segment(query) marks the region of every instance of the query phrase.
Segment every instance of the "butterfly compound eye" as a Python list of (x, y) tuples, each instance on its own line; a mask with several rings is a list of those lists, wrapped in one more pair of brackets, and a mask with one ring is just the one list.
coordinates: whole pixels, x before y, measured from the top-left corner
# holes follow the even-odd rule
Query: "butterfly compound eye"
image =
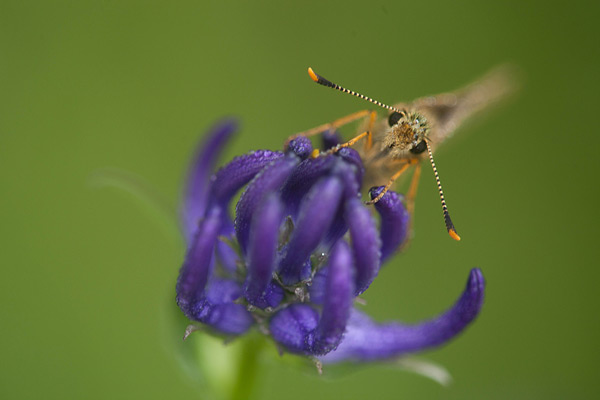
[(396, 125), (403, 115), (401, 113), (397, 112), (394, 112), (389, 116), (388, 121), (390, 127)]
[(423, 152), (427, 149), (427, 145), (425, 141), (426, 140), (421, 140), (419, 143), (409, 150), (412, 154), (419, 154)]

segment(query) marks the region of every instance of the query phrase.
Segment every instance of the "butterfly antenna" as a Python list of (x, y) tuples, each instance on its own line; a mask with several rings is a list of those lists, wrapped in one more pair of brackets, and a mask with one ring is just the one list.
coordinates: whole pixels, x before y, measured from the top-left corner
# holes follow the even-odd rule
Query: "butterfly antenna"
[(456, 230), (450, 217), (447, 206), (445, 201), (441, 183), (433, 157), (431, 149), (427, 142), (427, 148), (429, 155), (430, 162), (432, 166), (437, 184), (442, 206), (445, 224), (448, 232), (452, 238), (458, 241), (461, 239)]
[(312, 80), (321, 85), (335, 89), (345, 93), (347, 93), (377, 105), (383, 108), (405, 115), (405, 111), (400, 110), (396, 108), (385, 104), (356, 92), (349, 90), (338, 85), (330, 81), (315, 73), (311, 67), (308, 67), (308, 73)]

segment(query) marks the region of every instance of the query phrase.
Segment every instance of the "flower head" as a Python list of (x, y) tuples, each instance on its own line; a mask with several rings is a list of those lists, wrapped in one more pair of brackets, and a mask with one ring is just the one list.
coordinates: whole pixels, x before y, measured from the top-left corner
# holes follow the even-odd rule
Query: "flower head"
[[(397, 323), (377, 323), (353, 307), (354, 299), (368, 288), (379, 272), (380, 267), (404, 241), (407, 235), (409, 216), (403, 205), (401, 195), (389, 190), (374, 207), (380, 219), (377, 224), (371, 209), (359, 199), (364, 167), (357, 152), (348, 147), (328, 156), (311, 158), (312, 144), (303, 136), (292, 140), (284, 152), (258, 150), (236, 158), (214, 173), (217, 157), (236, 129), (236, 121), (226, 120), (216, 125), (198, 151), (188, 177), (182, 214), (188, 249), (176, 287), (178, 305), (189, 319), (204, 324), (215, 333), (230, 336), (242, 335), (254, 326), (269, 336), (285, 351), (319, 358), (326, 362), (375, 360), (391, 358), (442, 344), (461, 332), (477, 315), (483, 303), (484, 281), (480, 269), (471, 270), (464, 292), (452, 307), (435, 318), (413, 325)], [(323, 147), (328, 148), (340, 142), (335, 134), (323, 134)], [(236, 205), (234, 218), (229, 215), (230, 201), (243, 188), (242, 193)], [(377, 187), (370, 190), (370, 198), (375, 198), (383, 188)]]

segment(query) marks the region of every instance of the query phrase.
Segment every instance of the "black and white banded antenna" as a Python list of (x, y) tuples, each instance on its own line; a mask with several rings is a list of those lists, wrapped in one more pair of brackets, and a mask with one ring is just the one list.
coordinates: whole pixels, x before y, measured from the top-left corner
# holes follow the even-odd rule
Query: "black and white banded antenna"
[(426, 142), (429, 155), (430, 162), (432, 166), (434, 173), (441, 201), (444, 218), (445, 224), (448, 232), (450, 236), (454, 239), (458, 241), (461, 239), (456, 230), (448, 212), (448, 208), (445, 201), (441, 183), (433, 157), (431, 149), (428, 143)]
[(351, 95), (355, 96), (389, 110), (395, 112), (399, 113), (404, 116), (406, 115), (404, 111), (391, 106), (385, 104), (379, 101), (340, 86), (330, 81), (315, 73), (311, 67), (308, 68), (308, 73), (313, 81), (321, 85), (332, 88)]

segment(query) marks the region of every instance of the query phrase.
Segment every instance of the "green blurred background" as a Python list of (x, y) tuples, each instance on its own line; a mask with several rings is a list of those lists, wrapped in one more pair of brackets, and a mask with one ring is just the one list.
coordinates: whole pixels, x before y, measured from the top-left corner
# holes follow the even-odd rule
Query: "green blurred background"
[[(388, 103), (459, 88), (499, 63), (512, 62), (521, 69), (522, 85), (519, 96), (461, 132), (438, 152), (437, 162), (452, 214), (463, 240), (456, 244), (444, 231), (433, 174), (424, 168), (417, 202), (415, 238), (411, 246), (388, 265), (366, 295), (368, 312), (377, 318), (415, 321), (435, 315), (453, 302), (463, 288), (470, 267), (481, 266), (488, 282), (486, 304), (478, 321), (451, 344), (423, 356), (447, 367), (455, 381), (447, 389), (422, 377), (387, 367), (369, 366), (347, 376), (326, 379), (277, 361), (262, 362), (258, 399), (361, 398), (526, 399), (596, 398), (600, 395), (598, 297), (598, 176), (599, 36), (597, 3), (440, 1), (247, 2), (81, 1), (0, 1), (0, 7), (0, 238), (2, 243), (0, 397), (4, 399), (59, 398), (124, 398), (173, 399), (206, 398), (202, 387), (183, 373), (175, 354), (168, 316), (174, 300), (174, 283), (185, 248), (167, 220), (127, 192), (93, 185), (99, 169), (114, 168), (142, 176), (173, 209), (177, 205), (188, 160), (202, 132), (224, 115), (240, 116), (243, 129), (226, 152), (225, 159), (255, 148), (280, 148), (286, 136), (366, 107), (361, 101), (314, 85), (305, 72), (309, 65), (326, 77)], [(265, 353), (276, 359), (276, 349), (269, 345)]]

